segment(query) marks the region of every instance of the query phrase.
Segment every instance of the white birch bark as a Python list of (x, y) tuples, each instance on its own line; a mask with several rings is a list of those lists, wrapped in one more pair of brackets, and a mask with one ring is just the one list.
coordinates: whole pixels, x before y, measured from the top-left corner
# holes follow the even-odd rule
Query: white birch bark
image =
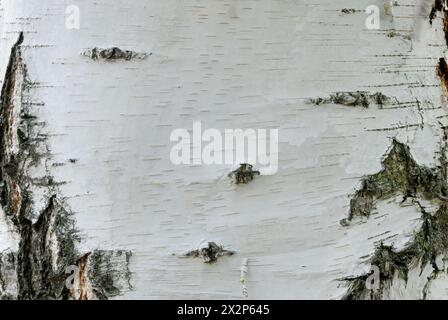
[[(21, 173), (27, 178), (20, 186), (32, 200), (23, 214), (35, 224), (53, 199), (74, 222), (79, 239), (67, 253), (58, 235), (57, 215), (49, 214), (49, 230), (36, 227), (36, 238), (47, 244), (48, 264), (39, 266), (64, 281), (64, 272), (70, 261), (80, 268), (80, 288), (69, 291), (68, 298), (176, 299), (324, 299), (359, 298), (445, 298), (448, 284), (443, 261), (447, 241), (438, 238), (409, 253), (430, 214), (443, 232), (444, 202), (444, 183), (404, 168), (396, 179), (418, 177), (416, 192), (408, 195), (400, 185), (381, 197), (377, 187), (372, 196), (374, 205), (368, 217), (350, 216), (350, 202), (362, 188), (362, 178), (379, 173), (394, 145), (409, 146), (409, 154), (391, 164), (399, 168), (412, 157), (419, 168), (431, 168), (444, 178), (445, 132), (447, 111), (445, 89), (436, 67), (447, 50), (443, 28), (444, 12), (438, 11), (430, 25), (429, 10), (421, 11), (417, 0), (399, 0), (392, 6), (381, 0), (349, 0), (324, 2), (320, 0), (170, 0), (60, 1), (0, 0), (0, 74), (6, 75), (12, 49), (23, 31), (23, 43), (16, 45), (26, 69), (25, 87), (14, 94), (11, 130), (16, 133), (25, 109), (33, 118), (31, 131), (40, 156), (38, 163), (28, 163)], [(256, 177), (250, 184), (235, 185), (226, 175), (236, 167), (231, 165), (174, 165), (170, 160), (170, 133), (177, 128), (192, 129), (194, 121), (202, 121), (203, 128), (230, 129), (266, 128), (279, 129), (279, 169), (276, 175)], [(11, 298), (61, 298), (61, 286), (49, 293), (40, 291), (38, 281), (29, 290), (28, 269), (20, 271), (21, 242), (26, 234), (21, 221), (8, 205), (0, 220), (1, 280), (0, 295)], [(359, 91), (385, 95), (384, 104), (368, 99), (369, 107), (344, 105), (348, 101), (328, 98), (337, 93)], [(182, 256), (212, 241), (235, 254), (221, 257), (213, 263), (204, 263), (203, 259)], [(139, 54), (128, 59), (94, 59), (82, 54), (96, 48), (115, 47)], [(374, 261), (379, 261), (381, 286), (377, 292), (360, 286)], [(379, 31), (366, 29), (367, 6), (376, 5), (381, 11)], [(406, 256), (373, 260), (381, 243), (395, 253), (406, 252)], [(79, 7), (80, 29), (67, 28), (73, 13), (67, 6)], [(98, 276), (112, 275), (112, 290)], [(21, 148), (18, 139), (4, 148)], [(318, 105), (309, 99), (323, 98)], [(398, 258), (404, 266), (393, 265)], [(87, 260), (91, 271), (84, 271)], [(15, 256), (15, 263), (5, 261)]]

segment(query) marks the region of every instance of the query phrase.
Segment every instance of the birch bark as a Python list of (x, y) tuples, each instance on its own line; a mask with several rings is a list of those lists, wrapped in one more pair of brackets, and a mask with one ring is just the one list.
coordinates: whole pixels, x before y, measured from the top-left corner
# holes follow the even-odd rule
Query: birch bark
[[(2, 85), (2, 215), (0, 221), (0, 298), (238, 299), (247, 297), (251, 299), (444, 298), (448, 282), (444, 260), (448, 244), (446, 218), (446, 77), (445, 3), (422, 4), (415, 0), (382, 1), (260, 0), (136, 0), (60, 1), (0, 0), (0, 74), (5, 75)], [(279, 129), (279, 168), (277, 174), (256, 176), (249, 184), (233, 185), (227, 175), (236, 167), (231, 165), (174, 165), (170, 160), (170, 132), (181, 127), (191, 131), (194, 121), (201, 121), (203, 129)], [(365, 27), (372, 15), (364, 10), (373, 5), (380, 9), (379, 30)], [(77, 278), (75, 287), (66, 287), (67, 268), (73, 265)], [(380, 283), (368, 275), (378, 270)], [(75, 18), (79, 8), (79, 30)], [(364, 284), (373, 279), (372, 289)]]

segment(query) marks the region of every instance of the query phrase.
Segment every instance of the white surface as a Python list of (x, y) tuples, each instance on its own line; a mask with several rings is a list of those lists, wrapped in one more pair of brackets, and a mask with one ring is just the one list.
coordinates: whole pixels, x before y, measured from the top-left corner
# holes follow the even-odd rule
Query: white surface
[[(34, 100), (46, 105), (34, 107), (38, 117), (45, 121), (51, 155), (46, 168), (57, 181), (66, 181), (59, 191), (73, 212), (82, 235), (84, 249), (129, 249), (133, 251), (131, 265), (133, 290), (124, 294), (123, 298), (242, 298), (240, 275), (242, 261), (248, 257), (246, 281), (249, 298), (273, 298), (336, 299), (343, 295), (345, 288), (337, 279), (363, 273), (365, 259), (373, 252), (374, 244), (385, 238), (401, 248), (420, 224), (418, 211), (412, 206), (400, 207), (398, 198), (382, 202), (370, 220), (347, 227), (339, 226), (339, 221), (347, 216), (350, 197), (359, 185), (360, 177), (380, 171), (382, 157), (390, 146), (392, 136), (408, 144), (418, 164), (436, 165), (441, 141), (440, 123), (446, 123), (446, 108), (435, 66), (445, 49), (440, 19), (435, 19), (432, 30), (426, 21), (420, 44), (413, 43), (399, 36), (390, 38), (385, 35), (394, 28), (404, 33), (411, 29), (414, 1), (398, 1), (400, 6), (394, 8), (394, 18), (382, 17), (382, 30), (365, 30), (366, 13), (342, 14), (341, 8), (363, 9), (372, 4), (382, 7), (382, 1), (327, 1), (219, 0), (109, 1), (1, 0), (0, 70), (3, 75), (11, 46), (20, 30), (25, 30), (24, 54), (31, 80), (38, 83), (30, 93)], [(171, 130), (191, 127), (195, 120), (203, 120), (203, 128), (279, 128), (279, 170), (277, 175), (257, 178), (249, 185), (235, 186), (226, 178), (230, 166), (174, 166), (169, 162)], [(351, 108), (338, 105), (314, 106), (305, 102), (310, 97), (325, 97), (335, 91), (379, 91), (402, 102), (401, 108)], [(114, 63), (96, 62), (80, 55), (85, 48), (115, 46), (140, 52), (153, 52), (146, 60)], [(212, 240), (238, 253), (210, 266), (198, 259), (180, 259), (174, 255), (196, 248), (204, 239)], [(81, 30), (65, 29), (65, 7), (77, 3), (81, 9)], [(4, 228), (0, 226), (0, 239), (6, 238)]]

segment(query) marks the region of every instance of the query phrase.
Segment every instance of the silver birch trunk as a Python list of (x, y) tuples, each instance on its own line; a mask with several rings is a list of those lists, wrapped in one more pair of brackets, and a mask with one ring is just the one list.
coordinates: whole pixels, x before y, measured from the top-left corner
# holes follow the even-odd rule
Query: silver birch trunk
[[(0, 233), (0, 299), (364, 299), (445, 299), (448, 282), (445, 259), (448, 247), (447, 132), (447, 99), (448, 68), (445, 62), (447, 21), (445, 2), (409, 0), (383, 1), (259, 0), (101, 0), (96, 1), (0, 0), (0, 73), (2, 77), (0, 145), (1, 200)], [(273, 175), (261, 174), (248, 183), (236, 184), (228, 175), (238, 164), (176, 165), (169, 159), (173, 144), (169, 137), (176, 128), (191, 130), (199, 120), (203, 129), (279, 129), (278, 172)]]

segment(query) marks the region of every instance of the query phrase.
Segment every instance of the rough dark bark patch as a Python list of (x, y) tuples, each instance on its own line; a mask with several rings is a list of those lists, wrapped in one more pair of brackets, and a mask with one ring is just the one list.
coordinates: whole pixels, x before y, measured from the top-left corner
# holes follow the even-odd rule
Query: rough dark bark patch
[[(415, 233), (412, 241), (402, 251), (397, 251), (391, 246), (379, 245), (370, 259), (370, 264), (376, 266), (380, 269), (379, 280), (379, 290), (369, 290), (366, 285), (366, 281), (370, 275), (366, 274), (356, 277), (341, 279), (350, 285), (344, 299), (384, 299), (396, 276), (407, 283), (409, 270), (416, 267), (423, 268), (430, 262), (433, 270), (424, 287), (421, 295), (425, 300), (429, 285), (441, 271), (436, 261), (437, 257), (448, 253), (448, 207), (446, 203), (448, 186), (446, 153), (447, 149), (447, 136), (446, 127), (442, 127), (444, 133), (441, 151), (440, 165), (435, 168), (429, 168), (417, 164), (406, 145), (394, 140), (391, 149), (383, 162), (383, 170), (376, 174), (366, 177), (362, 182), (362, 186), (350, 201), (350, 210), (348, 218), (341, 221), (342, 225), (346, 225), (356, 216), (369, 216), (377, 200), (386, 199), (399, 192), (403, 194), (405, 198), (410, 197), (421, 213), (422, 225), (419, 231)], [(435, 0), (429, 19), (431, 24), (436, 16), (437, 12), (443, 12), (443, 21), (445, 40), (448, 46), (448, 14), (446, 0)], [(440, 58), (437, 68), (437, 72), (441, 80), (446, 95), (448, 92), (448, 66), (445, 58)], [(438, 211), (434, 214), (427, 213), (417, 200), (417, 196), (431, 200), (439, 205)]]
[(95, 48), (89, 49), (83, 52), (82, 55), (86, 56), (93, 60), (98, 60), (113, 61), (122, 60), (129, 61), (135, 59), (144, 59), (151, 54), (144, 53), (140, 53), (128, 50), (123, 50), (117, 47), (105, 48), (107, 49), (99, 48)]
[(443, 9), (443, 0), (435, 0), (429, 16), (431, 26), (433, 21), (436, 16), (437, 12), (441, 12)]
[(439, 61), (437, 68), (437, 71), (443, 85), (445, 93), (447, 94), (448, 92), (448, 66), (446, 62), (445, 58), (440, 58)]
[(245, 184), (253, 180), (256, 175), (260, 175), (260, 171), (254, 170), (253, 171), (253, 166), (249, 164), (240, 164), (239, 168), (233, 171), (228, 174), (228, 177), (233, 178), (236, 184), (244, 183)]
[(375, 205), (375, 201), (383, 199), (387, 199), (395, 195), (399, 192), (406, 197), (413, 197), (420, 195), (427, 199), (440, 199), (447, 196), (447, 190), (446, 171), (443, 167), (447, 164), (443, 157), (440, 167), (434, 168), (429, 168), (418, 165), (411, 155), (408, 146), (394, 139), (390, 151), (382, 162), (383, 168), (379, 173), (368, 176), (362, 180), (362, 185), (351, 200), (348, 218), (341, 221), (342, 225), (347, 225), (350, 220), (357, 216), (364, 217), (369, 217)]
[(352, 14), (356, 13), (357, 10), (353, 8), (343, 8), (342, 10), (341, 8), (341, 13), (346, 14)]
[[(448, 254), (448, 209), (446, 193), (448, 188), (446, 155), (447, 149), (447, 127), (442, 127), (444, 133), (441, 150), (440, 165), (435, 168), (429, 168), (418, 165), (411, 155), (407, 146), (394, 140), (391, 148), (383, 163), (382, 171), (363, 180), (363, 186), (355, 195), (350, 204), (350, 212), (348, 220), (343, 221), (343, 225), (347, 225), (349, 220), (358, 215), (368, 217), (375, 201), (379, 199), (386, 199), (398, 192), (402, 193), (405, 197), (409, 197), (421, 213), (422, 225), (406, 248), (398, 252), (391, 246), (386, 246), (381, 243), (376, 249), (370, 260), (371, 265), (377, 266), (380, 271), (379, 277), (380, 285), (378, 290), (367, 290), (366, 281), (370, 274), (341, 279), (350, 285), (344, 299), (384, 299), (396, 276), (407, 283), (409, 270), (418, 267), (423, 268), (430, 262), (433, 270), (423, 289), (422, 298), (426, 297), (429, 284), (441, 271), (436, 263), (437, 256)], [(423, 197), (440, 206), (434, 214), (428, 213), (420, 203), (417, 196)]]
[(0, 253), (0, 300), (11, 300), (16, 298), (18, 294), (17, 269), (17, 254), (11, 251), (8, 251)]
[(332, 94), (328, 97), (324, 98), (319, 97), (317, 98), (310, 99), (309, 102), (316, 105), (329, 104), (337, 104), (346, 106), (351, 107), (362, 106), (360, 107), (368, 108), (372, 103), (376, 104), (380, 108), (382, 108), (384, 104), (388, 103), (391, 99), (383, 94), (379, 92), (373, 94), (368, 92), (360, 91), (354, 92), (339, 92)]
[(443, 15), (443, 26), (444, 34), (446, 45), (448, 45), (448, 15), (447, 4), (446, 0), (435, 0), (432, 9), (430, 13), (429, 20), (431, 25), (437, 14), (437, 12), (441, 12)]
[[(91, 297), (104, 299), (118, 294), (126, 286), (119, 284), (123, 277), (129, 282), (128, 257), (115, 269), (106, 263), (97, 266), (101, 256), (123, 254), (130, 258), (130, 253), (114, 252), (98, 254), (94, 256), (93, 264), (96, 265), (93, 273), (87, 273), (88, 256), (78, 259), (79, 255), (76, 249), (76, 244), (79, 239), (72, 215), (57, 197), (54, 190), (57, 185), (51, 177), (43, 177), (44, 183), (31, 179), (28, 174), (29, 169), (38, 164), (45, 155), (38, 152), (45, 143), (45, 137), (38, 133), (36, 127), (41, 126), (31, 114), (23, 100), (30, 83), (27, 78), (27, 70), (22, 58), (21, 47), (24, 37), (22, 32), (12, 50), (4, 81), (0, 99), (0, 173), (2, 188), (1, 206), (20, 237), (18, 252), (0, 256), (0, 299), (61, 299), (78, 298), (65, 286), (65, 279), (69, 276), (64, 272), (71, 264), (79, 267), (81, 299), (88, 296), (82, 293), (88, 291), (82, 286), (93, 281), (96, 285), (95, 290), (101, 293), (100, 297), (91, 294)], [(31, 191), (32, 185), (47, 187), (50, 195), (43, 212), (34, 212)], [(99, 275), (113, 269), (115, 272), (112, 281), (103, 288), (104, 281), (88, 278)], [(16, 283), (16, 290), (10, 286)], [(114, 288), (112, 293), (110, 288)]]
[(217, 261), (219, 257), (232, 255), (236, 253), (233, 251), (225, 250), (222, 246), (218, 245), (214, 242), (209, 242), (206, 244), (208, 245), (198, 249), (189, 252), (184, 256), (191, 257), (201, 257), (205, 263), (213, 263)]
[(96, 250), (89, 256), (89, 278), (92, 284), (92, 287), (95, 294), (99, 299), (107, 299), (118, 295), (125, 290), (132, 289), (131, 278), (131, 273), (129, 269), (129, 265), (132, 254), (130, 251), (118, 250), (114, 251), (108, 250)]
[[(422, 214), (423, 223), (421, 228), (416, 234), (413, 241), (403, 250), (398, 252), (392, 247), (381, 244), (377, 247), (373, 256), (370, 260), (371, 264), (377, 266), (380, 271), (380, 284), (379, 290), (368, 290), (365, 284), (369, 275), (363, 275), (358, 277), (342, 279), (349, 283), (349, 288), (344, 298), (349, 300), (370, 299), (380, 300), (384, 298), (384, 292), (390, 287), (395, 275), (407, 282), (408, 273), (411, 266), (418, 266), (423, 267), (430, 262), (434, 270), (428, 282), (435, 278), (439, 272), (443, 272), (439, 268), (436, 262), (437, 256), (447, 254), (448, 250), (448, 208), (446, 204), (443, 204), (434, 215), (429, 214), (420, 206)], [(427, 285), (423, 289), (422, 296), (426, 297)]]

